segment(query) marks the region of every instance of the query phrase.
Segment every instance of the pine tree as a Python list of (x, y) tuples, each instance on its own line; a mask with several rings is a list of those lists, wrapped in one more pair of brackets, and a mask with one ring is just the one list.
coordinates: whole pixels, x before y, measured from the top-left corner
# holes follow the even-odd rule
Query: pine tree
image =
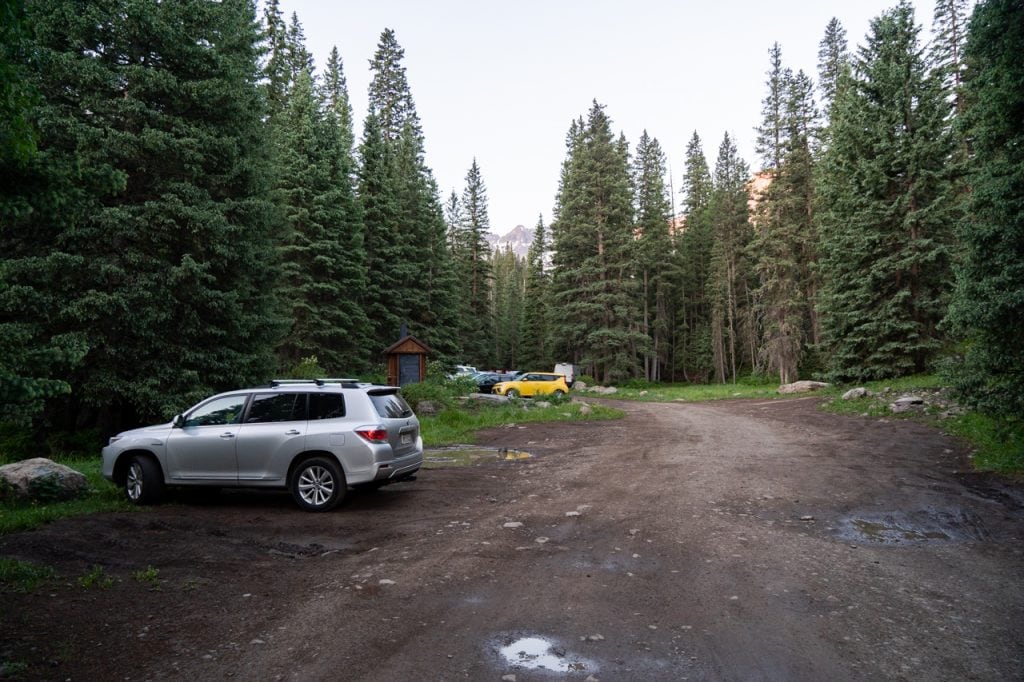
[(266, 0), (262, 22), (261, 38), (266, 55), (263, 71), (269, 114), (273, 116), (284, 110), (292, 76), (290, 67), (287, 42), (288, 38), (288, 28), (281, 12), (279, 0)]
[(967, 253), (957, 269), (957, 286), (947, 322), (954, 331), (968, 338), (966, 357), (954, 377), (955, 386), (966, 404), (1019, 423), (1024, 412), (1024, 289), (1024, 205), (1021, 200), (1024, 183), (1024, 129), (1019, 125), (1024, 111), (1024, 5), (1018, 0), (987, 0), (974, 8), (965, 53), (968, 66), (964, 87), (964, 112), (960, 125), (973, 150), (969, 179), (972, 188), (967, 211), (957, 231)]
[(749, 218), (747, 178), (750, 171), (727, 133), (726, 133), (720, 146), (714, 174), (714, 187), (709, 208), (713, 239), (710, 262), (708, 287), (711, 311), (711, 337), (715, 376), (718, 383), (737, 382), (747, 348), (754, 355), (755, 330), (750, 327), (748, 306), (750, 289), (749, 267), (744, 256), (751, 234)]
[(489, 262), (494, 275), (491, 283), (492, 323), (493, 365), (500, 369), (513, 369), (520, 366), (522, 360), (523, 326), (526, 313), (524, 303), (525, 263), (507, 245), (504, 250), (496, 250)]
[(552, 227), (554, 253), (554, 271), (551, 302), (554, 309), (553, 331), (562, 341), (574, 361), (587, 367), (592, 375), (605, 383), (637, 375), (636, 350), (645, 342), (636, 325), (636, 284), (632, 278), (633, 222), (628, 156), (622, 138), (616, 141), (611, 132), (611, 123), (602, 106), (595, 101), (584, 125), (574, 123), (568, 138), (569, 154), (563, 167), (562, 185), (557, 198), (556, 220)]
[(461, 338), (464, 352), (468, 360), (478, 365), (488, 365), (493, 352), (491, 316), (499, 314), (491, 309), (489, 298), (492, 276), (490, 247), (485, 237), (490, 228), (486, 188), (479, 166), (475, 159), (467, 172), (461, 203), (461, 221), (457, 235), (458, 244), (457, 261), (465, 303), (463, 309), (465, 314)]
[(780, 168), (786, 143), (783, 118), (787, 85), (791, 77), (789, 70), (782, 67), (781, 48), (776, 41), (769, 52), (770, 66), (766, 83), (767, 92), (762, 103), (762, 123), (757, 129), (756, 151), (761, 156), (763, 168), (775, 173)]
[(261, 100), (257, 87), (257, 29), (253, 7), (243, 0), (214, 3), (184, 1), (154, 5), (129, 2), (86, 6), (73, 13), (65, 2), (33, 2), (29, 12), (35, 35), (32, 79), (42, 98), (30, 115), (39, 132), (39, 156), (25, 169), (19, 191), (22, 204), (33, 207), (5, 225), (3, 248), (7, 281), (45, 305), (22, 319), (44, 338), (75, 338), (89, 349), (84, 361), (68, 378), (76, 393), (50, 413), (55, 423), (116, 428), (139, 419), (161, 418), (216, 390), (267, 379), (273, 368), (272, 348), (282, 328), (271, 301), (275, 275), (266, 162), (262, 154), (264, 134)]
[(521, 364), (525, 367), (543, 367), (555, 363), (549, 352), (548, 332), (550, 328), (548, 298), (548, 275), (545, 269), (545, 260), (547, 249), (546, 228), (541, 214), (534, 231), (533, 239), (527, 253), (524, 292), (523, 338), (521, 346)]
[(709, 294), (711, 247), (713, 240), (710, 207), (713, 190), (712, 180), (699, 135), (695, 131), (687, 146), (682, 192), (684, 223), (682, 234), (677, 238), (679, 261), (678, 287), (682, 310), (677, 337), (674, 369), (679, 369), (685, 381), (704, 382), (711, 376), (713, 369), (711, 343), (711, 310)]
[(337, 48), (333, 47), (329, 56), (324, 77), (321, 96), (325, 103), (325, 107), (335, 120), (333, 127), (342, 137), (338, 142), (341, 151), (347, 156), (350, 163), (349, 172), (354, 172), (354, 168), (351, 163), (355, 142), (353, 113), (344, 72), (343, 62)]
[(671, 284), (675, 271), (675, 259), (669, 230), (671, 207), (665, 185), (666, 159), (659, 143), (644, 130), (638, 145), (633, 170), (633, 181), (636, 193), (637, 271), (641, 284), (641, 302), (643, 313), (641, 330), (648, 339), (647, 350), (643, 355), (644, 373), (647, 380), (660, 381), (668, 361), (670, 324), (668, 307)]
[(944, 125), (945, 109), (939, 80), (928, 73), (918, 43), (912, 8), (905, 2), (871, 22), (871, 32), (854, 65), (854, 73), (834, 104), (829, 146), (822, 161), (821, 272), (823, 283), (820, 305), (823, 339), (829, 358), (831, 376), (840, 380), (883, 378), (925, 370), (942, 340), (936, 326), (944, 311), (948, 291), (950, 226), (955, 220), (948, 164), (953, 147)]
[(964, 49), (967, 38), (968, 25), (967, 16), (967, 0), (937, 0), (934, 9), (932, 33), (933, 39), (930, 48), (930, 58), (932, 66), (938, 72), (949, 97), (953, 110), (957, 113), (961, 113), (963, 108), (960, 94), (965, 66)]
[(837, 18), (833, 17), (827, 25), (824, 36), (819, 45), (818, 60), (819, 86), (824, 116), (828, 118), (837, 95), (841, 77), (849, 65), (849, 58), (847, 38), (846, 32)]

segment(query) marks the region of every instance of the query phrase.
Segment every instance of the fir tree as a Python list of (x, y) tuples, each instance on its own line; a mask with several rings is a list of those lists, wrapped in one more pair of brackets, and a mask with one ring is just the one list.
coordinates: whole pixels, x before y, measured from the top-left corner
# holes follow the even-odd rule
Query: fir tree
[(563, 340), (571, 357), (604, 383), (637, 374), (636, 350), (644, 341), (636, 326), (636, 286), (632, 276), (633, 222), (628, 157), (622, 139), (616, 140), (611, 133), (611, 123), (601, 106), (595, 101), (583, 126), (574, 123), (569, 135), (569, 154), (563, 167), (562, 183), (557, 200), (557, 218), (552, 227), (555, 269), (552, 284), (552, 305), (557, 311), (552, 330)]
[(678, 332), (675, 366), (687, 381), (706, 381), (713, 372), (711, 344), (711, 309), (709, 295), (711, 248), (713, 240), (710, 206), (713, 190), (712, 179), (699, 136), (695, 131), (687, 146), (682, 192), (684, 223), (682, 234), (677, 238), (679, 261), (678, 288), (682, 309)]
[(673, 246), (669, 231), (671, 208), (665, 185), (666, 163), (665, 156), (656, 138), (649, 137), (645, 129), (637, 147), (633, 179), (636, 195), (636, 229), (638, 233), (637, 270), (642, 289), (641, 294), (642, 315), (641, 330), (649, 340), (643, 359), (645, 377), (651, 381), (660, 381), (668, 361), (669, 343), (669, 295), (674, 272), (674, 259)]
[(832, 18), (827, 25), (824, 36), (819, 44), (818, 61), (819, 86), (824, 115), (828, 119), (833, 103), (836, 98), (841, 77), (849, 65), (849, 58), (847, 38), (846, 32), (837, 18)]
[(780, 167), (786, 143), (783, 119), (787, 84), (791, 77), (788, 69), (782, 69), (781, 49), (777, 41), (769, 51), (770, 65), (766, 82), (767, 92), (762, 104), (762, 123), (757, 129), (756, 151), (762, 158), (762, 168), (770, 171), (774, 174)]
[(465, 314), (462, 336), (463, 350), (469, 360), (479, 365), (486, 365), (492, 349), (490, 334), (492, 325), (490, 318), (492, 313), (488, 298), (491, 287), (490, 247), (485, 236), (490, 229), (486, 189), (479, 167), (475, 159), (466, 174), (466, 182), (461, 201), (461, 222), (458, 232), (458, 270), (463, 283), (462, 289), (465, 300), (464, 310)]
[(889, 377), (926, 370), (942, 339), (937, 329), (948, 294), (950, 225), (956, 220), (948, 164), (953, 147), (944, 125), (945, 110), (940, 81), (928, 73), (918, 42), (912, 7), (904, 3), (871, 22), (871, 32), (855, 63), (853, 75), (834, 105), (829, 146), (822, 161), (821, 270), (823, 286), (820, 302), (823, 340), (830, 355), (830, 372), (836, 380), (854, 380)]
[(549, 352), (548, 334), (550, 327), (548, 301), (548, 277), (545, 267), (545, 255), (547, 251), (546, 228), (541, 214), (534, 231), (533, 239), (527, 253), (524, 289), (524, 307), (522, 351), (521, 360), (524, 367), (542, 367), (555, 363)]
[(932, 67), (936, 69), (949, 96), (954, 111), (958, 113), (963, 112), (960, 92), (963, 81), (963, 73), (965, 68), (964, 49), (967, 38), (968, 23), (967, 18), (967, 0), (937, 0), (934, 7), (933, 24), (932, 29), (933, 37), (930, 47), (930, 56)]
[(1024, 412), (1024, 265), (1024, 204), (1021, 200), (1024, 183), (1024, 130), (1020, 125), (1024, 112), (1024, 5), (1018, 0), (988, 0), (978, 5), (972, 16), (965, 54), (968, 66), (964, 88), (964, 113), (960, 125), (973, 150), (969, 178), (972, 189), (967, 212), (957, 231), (966, 248), (965, 257), (958, 267), (956, 291), (947, 321), (952, 329), (968, 338), (966, 357), (953, 378), (961, 398), (969, 405), (1019, 423)]
[[(351, 160), (355, 143), (353, 114), (342, 60), (337, 47), (333, 47), (329, 56), (323, 81), (321, 96), (324, 101), (326, 109), (334, 119), (333, 127), (343, 137), (338, 141), (341, 151)], [(350, 172), (354, 171), (350, 164)]]
[(257, 28), (251, 4), (241, 0), (213, 4), (191, 0), (153, 5), (124, 2), (72, 11), (64, 2), (33, 2), (30, 13), (35, 39), (32, 79), (42, 98), (30, 115), (39, 132), (39, 155), (24, 171), (19, 200), (33, 208), (6, 224), (3, 239), (7, 282), (44, 304), (22, 319), (44, 338), (76, 338), (89, 349), (85, 360), (68, 378), (76, 393), (50, 413), (56, 423), (98, 424), (106, 431), (137, 420), (161, 418), (216, 390), (267, 379), (273, 368), (272, 348), (282, 328), (270, 297), (275, 275), (266, 162), (261, 151), (264, 139), (261, 99), (257, 87)]

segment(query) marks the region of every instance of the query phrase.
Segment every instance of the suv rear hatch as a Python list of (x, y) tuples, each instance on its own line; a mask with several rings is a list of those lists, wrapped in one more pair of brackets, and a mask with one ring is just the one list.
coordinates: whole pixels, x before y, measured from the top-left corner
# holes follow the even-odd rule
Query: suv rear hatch
[(396, 459), (412, 453), (416, 451), (419, 432), (419, 424), (412, 409), (399, 393), (397, 388), (376, 388), (367, 392), (381, 420), (388, 433), (388, 439)]

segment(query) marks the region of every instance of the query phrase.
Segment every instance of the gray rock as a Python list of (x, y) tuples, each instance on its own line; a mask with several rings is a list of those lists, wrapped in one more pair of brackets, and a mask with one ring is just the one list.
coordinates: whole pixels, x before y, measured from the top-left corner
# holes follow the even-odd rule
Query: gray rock
[(789, 394), (814, 391), (828, 387), (829, 383), (805, 380), (801, 380), (793, 383), (781, 385), (777, 391), (780, 394)]
[(587, 403), (581, 401), (579, 409), (579, 413), (582, 415), (588, 415), (592, 413), (592, 407)]
[(429, 416), (439, 414), (444, 408), (444, 406), (434, 401), (428, 400), (423, 400), (416, 404), (416, 412), (420, 415), (424, 415)]
[(535, 407), (540, 408), (547, 408), (552, 406), (552, 403), (551, 403), (547, 401), (538, 401), (534, 403)]
[(577, 380), (572, 386), (573, 390), (587, 390), (588, 386), (585, 382)]
[(864, 387), (858, 387), (849, 390), (842, 395), (842, 400), (850, 400), (859, 399), (870, 395), (870, 391)]
[(895, 414), (918, 411), (922, 411), (926, 408), (924, 399), (918, 396), (911, 396), (902, 396), (889, 405), (890, 411)]
[(617, 393), (617, 388), (613, 386), (608, 387), (600, 386), (594, 386), (587, 389), (588, 392), (595, 393), (601, 395), (608, 395), (612, 394)]
[(48, 502), (75, 499), (88, 493), (88, 482), (84, 475), (68, 467), (45, 458), (32, 458), (0, 467), (0, 498), (10, 496), (18, 500), (24, 500)]

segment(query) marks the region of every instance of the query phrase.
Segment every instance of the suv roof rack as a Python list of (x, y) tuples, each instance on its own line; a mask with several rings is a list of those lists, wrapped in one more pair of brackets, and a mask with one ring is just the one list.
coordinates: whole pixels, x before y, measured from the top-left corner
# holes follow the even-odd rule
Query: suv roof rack
[(317, 386), (323, 386), (327, 384), (340, 384), (344, 387), (349, 388), (357, 387), (359, 383), (357, 379), (349, 378), (318, 378), (314, 379), (273, 379), (270, 383), (271, 388), (284, 385), (293, 385), (314, 384)]

